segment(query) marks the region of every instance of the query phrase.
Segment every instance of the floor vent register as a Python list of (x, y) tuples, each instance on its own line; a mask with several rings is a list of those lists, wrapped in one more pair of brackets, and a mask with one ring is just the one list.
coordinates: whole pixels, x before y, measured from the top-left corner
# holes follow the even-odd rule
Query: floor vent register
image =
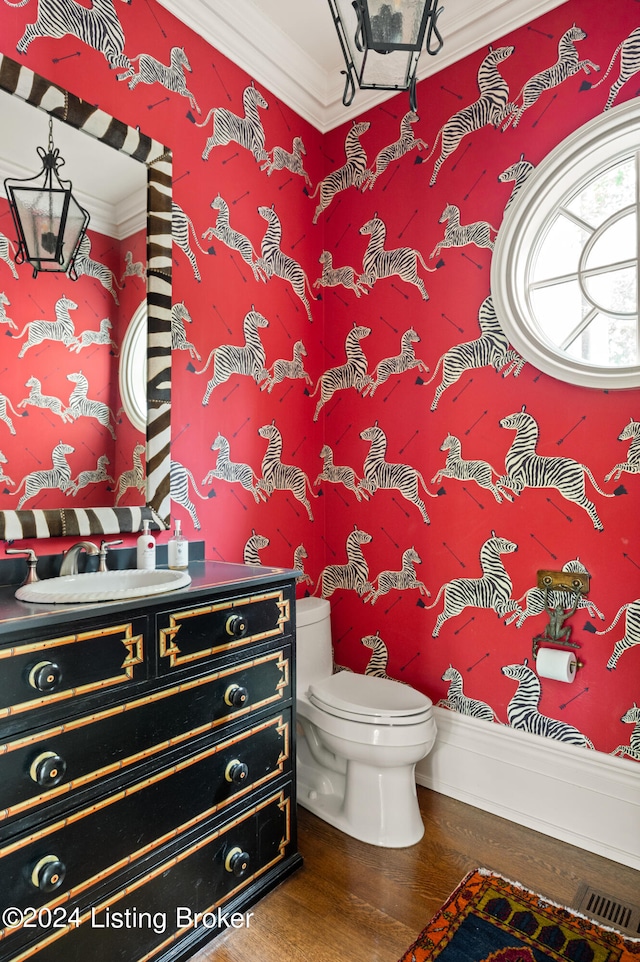
[(640, 906), (614, 899), (604, 893), (600, 892), (583, 882), (577, 894), (576, 910), (593, 918), (597, 921), (616, 929), (622, 933), (636, 938), (640, 937)]

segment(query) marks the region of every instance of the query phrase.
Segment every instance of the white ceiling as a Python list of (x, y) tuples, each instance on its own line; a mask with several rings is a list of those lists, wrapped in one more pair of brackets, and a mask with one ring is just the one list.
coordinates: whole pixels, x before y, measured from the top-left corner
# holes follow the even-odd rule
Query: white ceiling
[[(162, 6), (195, 31), (322, 132), (330, 130), (393, 95), (372, 91), (358, 91), (350, 108), (342, 105), (344, 78), (339, 74), (344, 67), (340, 46), (327, 0), (159, 0)], [(437, 23), (446, 45), (437, 57), (422, 55), (418, 69), (418, 80), (495, 41), (502, 35), (560, 5), (567, 0), (442, 0), (443, 13)]]

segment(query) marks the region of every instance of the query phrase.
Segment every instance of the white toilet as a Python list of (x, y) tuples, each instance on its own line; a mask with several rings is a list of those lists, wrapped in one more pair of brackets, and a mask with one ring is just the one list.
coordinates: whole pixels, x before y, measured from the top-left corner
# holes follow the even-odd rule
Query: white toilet
[(296, 601), (297, 653), (297, 758), (298, 802), (345, 833), (371, 844), (388, 847), (405, 847), (418, 843), (424, 832), (416, 794), (415, 766), (432, 748), (437, 733), (431, 700), (411, 687), (392, 680), (343, 671), (333, 674), (329, 601), (310, 597)]

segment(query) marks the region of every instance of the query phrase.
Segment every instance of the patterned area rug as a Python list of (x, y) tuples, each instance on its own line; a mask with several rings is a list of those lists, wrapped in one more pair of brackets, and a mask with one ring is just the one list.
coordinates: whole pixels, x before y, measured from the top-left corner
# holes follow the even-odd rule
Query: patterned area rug
[(640, 962), (640, 940), (628, 939), (616, 932), (599, 926), (592, 921), (546, 900), (522, 887), (484, 869), (477, 869), (465, 878), (399, 962), (425, 962), (436, 959), (440, 962), (547, 962), (551, 960), (566, 962)]

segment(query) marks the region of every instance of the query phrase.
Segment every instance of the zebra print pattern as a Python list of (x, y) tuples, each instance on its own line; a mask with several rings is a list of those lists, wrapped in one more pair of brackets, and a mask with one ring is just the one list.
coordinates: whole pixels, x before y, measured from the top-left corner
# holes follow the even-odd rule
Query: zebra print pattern
[(354, 388), (360, 392), (367, 382), (367, 369), (368, 363), (359, 342), (371, 334), (371, 329), (363, 326), (355, 326), (348, 334), (345, 341), (345, 352), (347, 359), (345, 364), (329, 369), (322, 374), (310, 396), (314, 397), (320, 388), (320, 396), (312, 420), (317, 421), (321, 409), (331, 398), (336, 391)]
[(470, 717), (478, 718), (493, 722), (498, 720), (493, 709), (483, 701), (471, 698), (464, 694), (462, 676), (459, 671), (450, 665), (442, 675), (442, 680), (450, 682), (446, 698), (440, 701), (439, 705), (448, 709)]
[(623, 85), (640, 70), (640, 26), (633, 30), (629, 36), (616, 47), (606, 71), (602, 78), (594, 84), (584, 81), (580, 89), (595, 89), (606, 80), (614, 66), (616, 59), (620, 55), (619, 77), (611, 86), (604, 110), (610, 109)]
[(511, 165), (498, 175), (498, 182), (503, 183), (513, 182), (514, 186), (504, 209), (505, 213), (513, 203), (518, 193), (535, 168), (533, 164), (524, 159), (524, 154), (520, 154), (520, 159)]
[(266, 328), (269, 324), (268, 320), (257, 311), (251, 310), (245, 316), (243, 323), (243, 330), (245, 342), (244, 346), (228, 345), (221, 345), (211, 351), (204, 367), (196, 373), (200, 375), (204, 373), (213, 359), (213, 375), (207, 384), (202, 404), (206, 406), (215, 387), (226, 381), (234, 374), (251, 377), (258, 383), (269, 375), (265, 367), (266, 354), (260, 338), (258, 328)]
[(537, 421), (523, 409), (500, 420), (500, 427), (516, 431), (516, 436), (505, 458), (506, 475), (501, 478), (499, 484), (504, 485), (518, 495), (527, 487), (542, 488), (551, 487), (556, 489), (562, 497), (579, 505), (589, 514), (596, 530), (603, 531), (603, 525), (598, 515), (594, 504), (587, 497), (585, 491), (585, 475), (589, 478), (596, 491), (605, 497), (614, 497), (600, 489), (590, 469), (585, 465), (566, 457), (542, 456), (536, 453), (539, 431)]
[(375, 635), (369, 635), (361, 638), (361, 644), (372, 651), (364, 671), (365, 675), (382, 678), (396, 681), (393, 677), (387, 673), (388, 659), (388, 649), (386, 644), (377, 632)]
[(615, 642), (613, 650), (606, 666), (608, 670), (615, 670), (620, 657), (627, 651), (640, 643), (640, 598), (635, 601), (622, 605), (608, 628), (594, 632), (598, 635), (604, 635), (614, 629), (621, 617), (625, 615), (625, 628), (623, 638)]
[(386, 382), (390, 376), (412, 370), (417, 367), (419, 371), (428, 373), (428, 366), (420, 359), (416, 358), (413, 346), (414, 343), (419, 343), (421, 339), (414, 329), (410, 328), (401, 336), (400, 354), (392, 357), (383, 358), (377, 365), (374, 372), (375, 381), (369, 375), (362, 391), (363, 396), (372, 396), (379, 385)]
[[(129, 65), (126, 72), (117, 76), (118, 81), (128, 80), (128, 86), (131, 91), (141, 82), (147, 84), (159, 83), (170, 92), (177, 93), (189, 99), (191, 108), (201, 113), (200, 109), (193, 94), (187, 89), (184, 71), (193, 72), (183, 47), (176, 46), (171, 48), (169, 65), (164, 64), (148, 54), (141, 54), (129, 59)], [(136, 73), (133, 66), (137, 62), (139, 71)]]
[(622, 472), (628, 472), (632, 474), (640, 473), (640, 423), (630, 419), (629, 425), (628, 423), (618, 437), (619, 441), (631, 440), (631, 444), (628, 451), (626, 462), (618, 463), (614, 467), (605, 477), (605, 481), (614, 480), (619, 480)]
[(464, 137), (488, 125), (499, 126), (511, 112), (513, 105), (508, 102), (509, 94), (509, 87), (498, 71), (497, 65), (513, 54), (514, 46), (505, 46), (495, 50), (491, 49), (481, 64), (477, 76), (480, 97), (474, 102), (454, 114), (439, 130), (427, 160), (432, 156), (439, 142), (441, 146), (440, 154), (434, 165), (430, 185), (435, 184), (440, 169), (443, 163), (457, 148)]
[(373, 189), (376, 180), (387, 168), (391, 163), (400, 159), (411, 150), (415, 148), (420, 150), (427, 148), (427, 143), (421, 138), (415, 138), (411, 127), (420, 119), (415, 111), (409, 111), (403, 117), (400, 124), (400, 135), (398, 140), (382, 149), (377, 156), (373, 168), (366, 171), (361, 190)]
[(269, 495), (275, 490), (288, 490), (305, 506), (310, 521), (314, 520), (311, 506), (307, 497), (307, 491), (317, 498), (313, 491), (308, 477), (299, 467), (283, 463), (281, 459), (282, 451), (282, 438), (279, 430), (274, 422), (258, 429), (258, 434), (268, 440), (268, 447), (263, 457), (261, 466), (262, 478), (256, 483)]
[(444, 597), (443, 612), (438, 615), (432, 636), (437, 637), (444, 622), (450, 618), (458, 615), (467, 607), (492, 609), (501, 617), (514, 609), (516, 604), (511, 598), (512, 582), (501, 560), (501, 554), (511, 553), (517, 550), (518, 545), (493, 534), (483, 545), (480, 551), (480, 562), (483, 575), (479, 578), (458, 578), (444, 584), (440, 589), (433, 603), (424, 607), (431, 609)]
[(363, 600), (373, 605), (381, 595), (386, 594), (393, 589), (401, 591), (408, 589), (418, 589), (421, 595), (430, 596), (430, 592), (423, 583), (417, 577), (414, 565), (423, 563), (414, 547), (410, 547), (403, 552), (401, 571), (387, 570), (380, 572), (374, 580), (377, 581), (377, 588), (369, 593)]
[(28, 322), (20, 333), (9, 335), (13, 338), (20, 339), (26, 332), (27, 338), (20, 348), (18, 358), (22, 358), (29, 348), (40, 345), (43, 341), (48, 340), (58, 341), (69, 348), (76, 339), (74, 323), (68, 311), (77, 309), (78, 305), (63, 295), (55, 304), (56, 321), (51, 321), (40, 319)]
[(629, 745), (619, 745), (611, 754), (629, 758), (640, 761), (640, 707), (635, 703), (621, 718), (621, 722), (634, 725), (630, 739)]
[(471, 341), (455, 344), (439, 358), (431, 378), (425, 383), (430, 384), (441, 368), (442, 372), (441, 382), (436, 389), (430, 410), (435, 411), (444, 392), (461, 377), (465, 371), (486, 366), (491, 366), (505, 377), (512, 373), (516, 378), (520, 373), (526, 361), (510, 346), (497, 318), (491, 294), (481, 304), (478, 314), (481, 336)]
[[(125, 37), (116, 13), (113, 0), (95, 0), (89, 9), (74, 0), (39, 0), (37, 18), (35, 22), (27, 25), (23, 35), (17, 45), (18, 52), (24, 55), (33, 40), (37, 38), (61, 38), (68, 34), (75, 36), (82, 42), (102, 53), (112, 68), (129, 66), (129, 60), (123, 53)], [(11, 0), (10, 5), (16, 7), (25, 3)], [(122, 0), (129, 5), (132, 0)]]
[(243, 550), (243, 564), (248, 565), (260, 566), (262, 562), (260, 558), (259, 551), (268, 546), (270, 542), (266, 536), (258, 534), (253, 530), (251, 536), (246, 543)]
[(197, 514), (195, 506), (191, 499), (189, 491), (189, 481), (195, 492), (202, 500), (206, 500), (208, 496), (202, 495), (198, 488), (193, 475), (190, 470), (179, 462), (171, 460), (170, 491), (172, 501), (177, 504), (183, 507), (187, 510), (196, 529), (200, 530), (201, 526)]
[(231, 227), (229, 221), (229, 206), (219, 193), (210, 204), (211, 208), (218, 211), (215, 227), (208, 227), (203, 235), (203, 239), (211, 240), (215, 237), (231, 249), (239, 252), (242, 258), (251, 268), (256, 280), (266, 281), (267, 277), (266, 273), (257, 266), (258, 257), (251, 242), (245, 235)]
[(273, 205), (271, 207), (259, 206), (257, 211), (267, 222), (267, 228), (261, 243), (261, 255), (255, 266), (269, 278), (275, 275), (290, 283), (294, 292), (304, 305), (309, 321), (313, 322), (309, 301), (306, 295), (314, 296), (307, 276), (300, 264), (293, 258), (281, 251), (282, 229), (281, 222)]
[(478, 459), (464, 460), (461, 455), (461, 441), (453, 435), (447, 435), (439, 450), (447, 452), (445, 467), (439, 470), (432, 479), (432, 483), (439, 483), (446, 477), (458, 480), (472, 480), (482, 487), (490, 490), (497, 502), (502, 503), (503, 498), (513, 501), (511, 496), (498, 481), (494, 482), (494, 477), (499, 474), (488, 462)]
[(222, 480), (231, 483), (239, 482), (245, 489), (253, 494), (256, 504), (268, 497), (260, 485), (259, 480), (250, 465), (240, 462), (232, 462), (230, 458), (230, 446), (227, 438), (219, 433), (210, 447), (212, 451), (218, 451), (216, 467), (208, 472), (203, 480), (203, 484), (210, 484), (216, 479)]
[(152, 521), (155, 527), (162, 529), (168, 524), (170, 516), (171, 356), (172, 241), (171, 228), (172, 154), (165, 146), (65, 90), (6, 56), (0, 55), (0, 88), (118, 150), (147, 165), (148, 179), (147, 282), (148, 340), (147, 378), (147, 507), (134, 509), (95, 508), (90, 510), (0, 511), (0, 538), (53, 537), (68, 533), (74, 535), (106, 534), (140, 530), (144, 519)]
[[(570, 607), (567, 596), (567, 592), (560, 589), (546, 593), (536, 585), (526, 591), (524, 595), (517, 600), (518, 609), (505, 621), (505, 626), (515, 622), (517, 628), (521, 628), (527, 618), (541, 614), (546, 608), (554, 609), (558, 606), (564, 609)], [(597, 617), (604, 621), (604, 615), (596, 605), (584, 596), (580, 596), (576, 606), (576, 610), (582, 609), (587, 611), (589, 617), (593, 618)], [(587, 568), (577, 558), (563, 565), (562, 571), (569, 572), (573, 571), (587, 573)], [(522, 609), (522, 602), (526, 602), (526, 608)]]
[(211, 136), (207, 140), (201, 158), (206, 161), (213, 147), (229, 145), (232, 141), (252, 153), (257, 162), (270, 160), (265, 148), (265, 132), (257, 109), (268, 109), (268, 103), (252, 83), (243, 92), (244, 117), (241, 117), (222, 107), (216, 107), (211, 109), (202, 123), (195, 123), (196, 127), (203, 128), (213, 117), (213, 127)]
[(379, 488), (397, 490), (403, 497), (417, 506), (425, 523), (430, 524), (424, 501), (419, 497), (419, 482), (430, 497), (438, 497), (429, 491), (420, 472), (408, 464), (387, 462), (385, 458), (387, 443), (386, 435), (377, 422), (360, 433), (361, 438), (370, 442), (370, 448), (363, 466), (363, 479), (358, 486), (358, 490), (366, 496), (374, 494)]
[(508, 723), (512, 728), (555, 739), (577, 746), (594, 749), (592, 742), (576, 728), (562, 721), (551, 718), (540, 713), (538, 707), (541, 696), (541, 687), (539, 679), (533, 670), (529, 668), (526, 658), (524, 664), (515, 664), (504, 666), (501, 670), (504, 675), (517, 681), (518, 687), (515, 694), (508, 703), (507, 710)]
[(346, 546), (347, 564), (334, 564), (326, 566), (321, 573), (313, 593), (315, 595), (320, 586), (321, 592), (321, 598), (328, 599), (337, 589), (354, 590), (361, 596), (374, 588), (368, 579), (369, 568), (360, 545), (367, 544), (372, 540), (372, 536), (354, 526), (354, 530), (350, 532), (346, 540)]
[(466, 225), (460, 225), (460, 209), (455, 205), (446, 205), (438, 223), (446, 223), (444, 238), (436, 245), (431, 253), (430, 258), (438, 255), (443, 247), (461, 247), (472, 244), (480, 248), (487, 248), (493, 252), (494, 244), (491, 234), (498, 232), (490, 223), (483, 221), (474, 222)]
[(519, 123), (525, 110), (534, 105), (542, 94), (546, 91), (552, 89), (565, 81), (583, 69), (588, 75), (592, 70), (599, 71), (600, 67), (589, 60), (580, 61), (575, 44), (588, 36), (583, 30), (574, 24), (571, 28), (564, 33), (558, 44), (558, 58), (555, 64), (530, 78), (525, 84), (516, 99), (523, 98), (520, 106), (515, 106), (506, 118), (502, 128), (504, 131), (511, 123), (515, 129)]
[(26, 475), (19, 484), (13, 494), (18, 494), (24, 486), (24, 493), (18, 503), (18, 510), (20, 510), (25, 502), (40, 494), (43, 490), (56, 488), (65, 493), (72, 487), (71, 476), (71, 469), (66, 459), (66, 455), (74, 453), (74, 447), (61, 441), (53, 450), (51, 455), (52, 469), (37, 470)]
[(345, 139), (345, 149), (346, 163), (336, 170), (331, 172), (321, 181), (317, 184), (314, 191), (310, 196), (312, 200), (319, 194), (319, 202), (314, 214), (312, 223), (316, 224), (319, 216), (332, 202), (336, 194), (352, 186), (361, 187), (366, 173), (367, 163), (366, 152), (358, 139), (369, 129), (371, 123), (364, 121), (353, 124)]

